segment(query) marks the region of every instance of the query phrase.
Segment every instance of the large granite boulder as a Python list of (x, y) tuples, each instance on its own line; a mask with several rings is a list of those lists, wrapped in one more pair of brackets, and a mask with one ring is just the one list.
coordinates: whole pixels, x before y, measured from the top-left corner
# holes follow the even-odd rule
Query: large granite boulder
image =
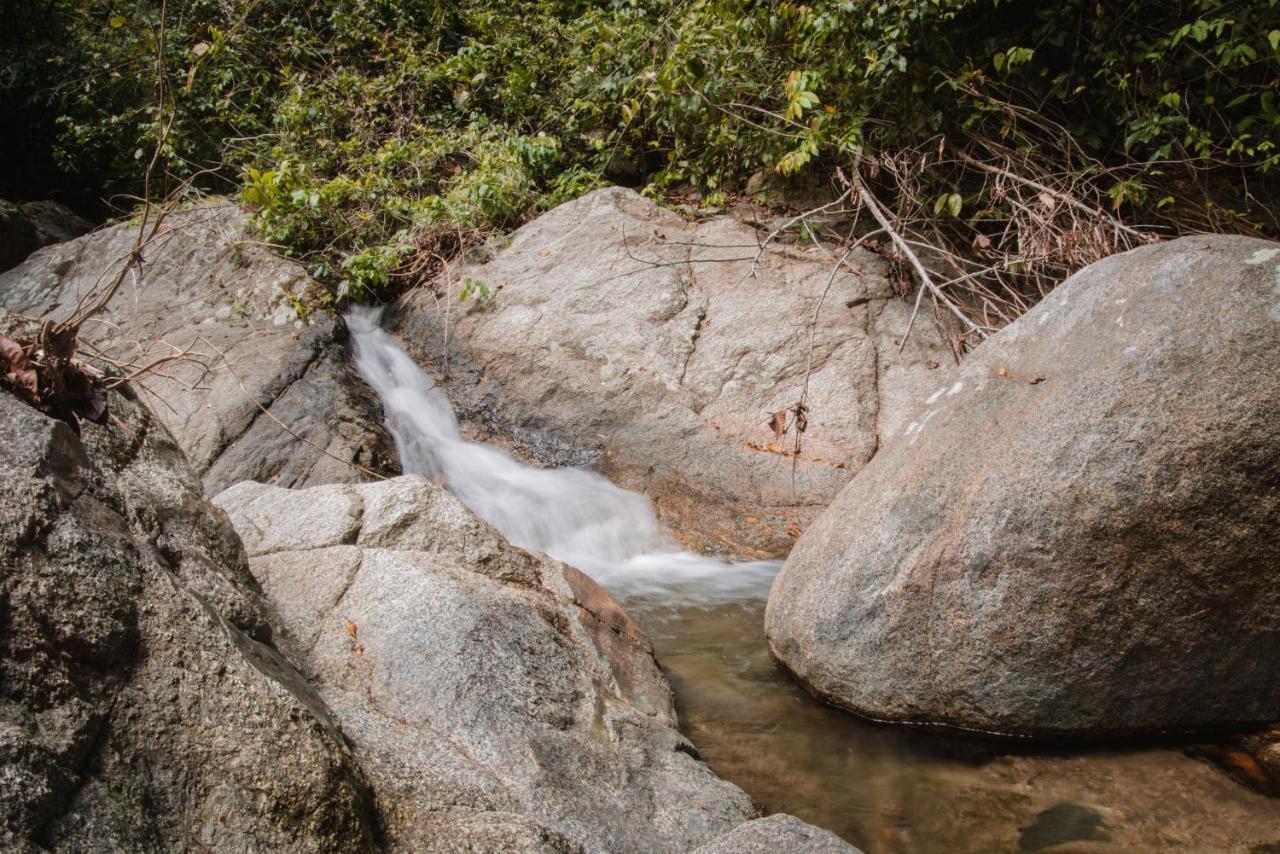
[[(399, 850), (687, 851), (729, 833), (755, 814), (752, 802), (740, 789), (715, 777), (677, 730), (671, 692), (654, 660), (649, 642), (607, 593), (583, 574), (550, 559), (516, 549), (445, 490), (418, 476), (373, 484), (323, 486), (291, 491), (246, 481), (216, 497), (244, 538), (252, 570), (282, 614), (290, 645), (350, 741), (374, 789), (388, 846)], [(830, 849), (830, 836), (796, 821), (814, 839)]]
[[(299, 264), (268, 254), (245, 230), (245, 214), (232, 203), (216, 202), (171, 215), (145, 250), (142, 264), (126, 280), (105, 311), (83, 326), (82, 338), (117, 360), (146, 364), (186, 351), (187, 358), (164, 362), (136, 383), (139, 393), (186, 452), (211, 494), (243, 479), (271, 480), (286, 486), (362, 479), (360, 467), (380, 471), (391, 467), (391, 446), (382, 429), (377, 402), (347, 363), (341, 325), (321, 311), (300, 316), (298, 309), (313, 284)], [(0, 306), (28, 316), (63, 319), (72, 313), (79, 299), (109, 278), (133, 249), (138, 229), (126, 223), (42, 250), (0, 277)]]
[[(881, 437), (901, 429), (909, 408), (937, 383), (937, 368), (953, 358), (925, 311), (900, 353), (913, 305), (895, 297), (883, 259), (860, 249), (838, 265), (839, 256), (775, 242), (759, 250), (767, 232), (728, 216), (690, 221), (623, 188), (610, 187), (561, 206), (519, 229), (491, 259), (456, 270), (451, 281), (470, 279), (486, 284), (493, 298), (463, 305), (424, 290), (412, 293), (387, 320), (420, 363), (434, 367), (463, 419), (484, 424), (545, 463), (591, 464), (624, 487), (644, 492), (689, 543), (767, 557), (786, 553), (796, 526), (804, 527), (875, 453)], [(808, 412), (801, 456), (792, 458), (794, 427), (779, 442), (771, 426), (772, 416), (798, 403), (807, 379)]]
[(0, 271), (7, 270), (20, 263), (38, 248), (55, 243), (71, 240), (91, 230), (92, 225), (66, 207), (56, 202), (45, 200), (16, 204), (0, 199)]
[(0, 270), (7, 270), (20, 263), (32, 252), (40, 247), (36, 234), (35, 226), (16, 204), (0, 199)]
[(83, 435), (0, 392), (0, 706), (0, 849), (24, 851), (371, 850), (377, 841), (368, 787), (325, 707), (275, 645), (281, 630), (248, 570), (243, 548), (225, 517), (203, 498), (200, 483), (161, 424), (130, 396), (112, 392), (109, 425), (83, 424)]
[(1229, 727), (1280, 719), (1280, 384), (1280, 244), (1243, 237), (1201, 236), (1150, 246), (1104, 260), (1073, 276), (1033, 310), (978, 348), (800, 539), (772, 589), (765, 624), (773, 651), (814, 693), (844, 708), (878, 719), (944, 724), (1010, 733), (1096, 734)]

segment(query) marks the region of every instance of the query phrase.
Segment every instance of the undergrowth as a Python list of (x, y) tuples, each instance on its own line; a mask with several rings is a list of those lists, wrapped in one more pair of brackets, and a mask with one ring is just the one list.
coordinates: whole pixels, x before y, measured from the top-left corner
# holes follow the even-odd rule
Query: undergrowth
[(1063, 275), (1100, 256), (1149, 238), (1203, 230), (1280, 234), (1280, 104), (1280, 0), (1098, 2), (1094, 0), (817, 0), (807, 3), (748, 0), (614, 0), (610, 2), (363, 0), (167, 0), (53, 0), (25, 38), (3, 37), (3, 101), (17, 110), (58, 116), (55, 125), (35, 127), (57, 159), (50, 183), (79, 184), (124, 201), (140, 193), (142, 163), (158, 133), (156, 97), (174, 121), (165, 136), (162, 164), (170, 186), (186, 181), (206, 191), (236, 193), (251, 208), (264, 240), (305, 261), (336, 299), (385, 295), (432, 275), (462, 246), (606, 183), (624, 183), (657, 195), (677, 190), (713, 199), (777, 181), (827, 181), (855, 207), (864, 204), (848, 178), (864, 182), (908, 247), (921, 244), (919, 269), (986, 328), (1014, 317)]

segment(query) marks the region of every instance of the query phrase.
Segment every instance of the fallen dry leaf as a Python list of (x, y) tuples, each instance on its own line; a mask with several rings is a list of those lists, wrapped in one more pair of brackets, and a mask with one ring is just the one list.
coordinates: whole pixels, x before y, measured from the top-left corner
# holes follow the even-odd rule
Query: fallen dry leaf
[(775, 436), (775, 441), (780, 442), (782, 437), (786, 431), (786, 420), (787, 410), (780, 410), (773, 413), (770, 418), (769, 425)]
[(353, 621), (347, 620), (345, 626), (347, 634), (353, 639), (357, 638), (358, 629), (357, 625)]
[(13, 339), (0, 335), (0, 360), (4, 360), (3, 373), (4, 378), (15, 387), (24, 391), (34, 400), (38, 394), (38, 379), (35, 370), (30, 367), (27, 357), (22, 347)]

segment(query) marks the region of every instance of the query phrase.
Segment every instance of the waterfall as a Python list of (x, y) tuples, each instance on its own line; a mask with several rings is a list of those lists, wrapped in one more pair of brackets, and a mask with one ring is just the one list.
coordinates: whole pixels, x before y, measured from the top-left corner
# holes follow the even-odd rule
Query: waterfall
[(379, 310), (356, 307), (345, 317), (353, 338), (356, 368), (381, 398), (387, 426), (395, 441), (404, 473), (423, 475), (442, 483), (479, 516), (494, 526), (514, 545), (546, 554), (584, 571), (618, 597), (645, 596), (665, 601), (707, 604), (726, 601), (764, 598), (781, 563), (774, 561), (729, 562), (684, 551), (660, 524), (645, 496), (618, 487), (597, 473), (577, 468), (540, 469), (520, 463), (502, 450), (463, 439), (448, 399), (427, 374), (379, 326)]

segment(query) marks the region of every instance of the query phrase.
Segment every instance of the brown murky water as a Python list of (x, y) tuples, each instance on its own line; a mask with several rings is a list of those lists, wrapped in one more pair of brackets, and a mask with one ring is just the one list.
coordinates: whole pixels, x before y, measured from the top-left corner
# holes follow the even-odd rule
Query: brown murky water
[(910, 852), (1074, 851), (1280, 851), (1280, 801), (1252, 792), (1175, 746), (1096, 750), (1036, 748), (1026, 743), (983, 739), (948, 732), (876, 725), (813, 701), (772, 659), (763, 638), (763, 603), (678, 608), (634, 598), (624, 604), (653, 640), (658, 656), (675, 689), (685, 731), (712, 768), (747, 791), (770, 812), (789, 812), (834, 832), (871, 854)]

